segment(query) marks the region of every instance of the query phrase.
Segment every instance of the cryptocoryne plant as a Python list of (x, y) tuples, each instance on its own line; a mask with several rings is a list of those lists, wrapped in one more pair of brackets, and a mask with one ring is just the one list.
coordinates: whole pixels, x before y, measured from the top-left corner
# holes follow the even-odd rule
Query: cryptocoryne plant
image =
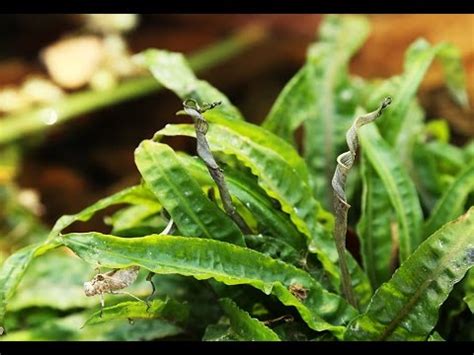
[[(320, 27), (319, 40), (310, 46), (305, 64), (283, 89), (262, 125), (249, 124), (228, 98), (210, 84), (197, 78), (182, 55), (162, 50), (147, 50), (136, 57), (137, 62), (149, 69), (157, 81), (182, 99), (184, 112), (194, 123), (170, 123), (137, 147), (134, 159), (142, 179), (141, 183), (111, 195), (75, 215), (62, 216), (44, 242), (25, 247), (8, 257), (0, 272), (0, 325), (8, 331), (3, 339), (153, 339), (177, 336), (183, 339), (226, 340), (412, 340), (474, 339), (472, 313), (474, 306), (474, 246), (474, 144), (459, 148), (448, 143), (449, 131), (443, 121), (427, 121), (415, 94), (433, 59), (441, 59), (449, 91), (461, 106), (467, 107), (464, 75), (458, 51), (448, 43), (432, 45), (420, 38), (407, 50), (403, 74), (384, 80), (366, 80), (348, 74), (349, 59), (363, 43), (369, 31), (365, 18), (357, 16), (327, 16)], [(109, 234), (62, 232), (76, 221), (85, 221), (113, 204), (123, 206), (105, 221), (111, 226)], [(39, 325), (29, 321), (27, 330), (21, 330), (17, 320), (32, 306), (63, 310)], [(173, 150), (166, 142), (167, 137), (185, 136), (197, 139), (197, 157)], [(89, 295), (124, 289), (141, 300), (132, 301), (113, 294), (99, 311), (97, 303), (84, 295), (83, 282)], [(302, 125), (304, 129), (302, 157), (298, 152), (293, 134)], [(113, 269), (88, 282), (93, 266)], [(111, 277), (119, 273), (122, 283), (104, 286), (105, 274)], [(360, 248), (346, 249), (346, 237), (359, 239)], [(157, 287), (149, 301), (141, 301), (151, 293), (143, 273)], [(42, 287), (49, 282), (53, 284), (47, 297), (40, 298)], [(54, 250), (64, 246), (80, 258)], [(67, 298), (61, 296), (66, 289), (77, 290)]]

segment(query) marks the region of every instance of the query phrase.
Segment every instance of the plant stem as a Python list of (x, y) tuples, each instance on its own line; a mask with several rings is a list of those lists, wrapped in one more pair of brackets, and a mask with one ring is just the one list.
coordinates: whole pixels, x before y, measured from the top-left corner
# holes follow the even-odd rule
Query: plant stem
[[(163, 88), (152, 76), (146, 76), (127, 80), (108, 90), (101, 91), (87, 90), (71, 94), (64, 99), (52, 105), (31, 109), (21, 113), (0, 117), (0, 146), (28, 134), (46, 130), (51, 127), (67, 121), (80, 115), (128, 100), (155, 92)], [(200, 71), (218, 64), (235, 56), (259, 41), (263, 38), (264, 34), (262, 28), (247, 27), (225, 40), (202, 50), (190, 56), (189, 61), (192, 68), (196, 71)]]
[(209, 146), (206, 136), (208, 128), (208, 123), (202, 115), (206, 110), (211, 109), (221, 102), (214, 103), (207, 107), (201, 108), (194, 99), (186, 99), (183, 104), (185, 113), (193, 118), (195, 125), (197, 144), (197, 154), (204, 162), (212, 178), (215, 182), (218, 188), (222, 203), (225, 211), (232, 219), (242, 231), (245, 234), (251, 234), (251, 230), (243, 218), (239, 214), (233, 204), (222, 170), (215, 160)]
[(350, 304), (357, 308), (357, 301), (353, 290), (351, 278), (348, 268), (345, 254), (346, 250), (347, 216), (350, 206), (346, 200), (345, 187), (348, 173), (354, 163), (358, 146), (357, 132), (360, 127), (375, 120), (380, 117), (384, 110), (391, 102), (391, 97), (386, 97), (377, 110), (362, 116), (357, 117), (345, 136), (349, 150), (343, 153), (337, 157), (337, 166), (332, 181), (332, 185), (334, 192), (334, 210), (336, 217), (334, 235), (339, 259), (339, 263), (341, 274), (342, 291), (345, 297)]

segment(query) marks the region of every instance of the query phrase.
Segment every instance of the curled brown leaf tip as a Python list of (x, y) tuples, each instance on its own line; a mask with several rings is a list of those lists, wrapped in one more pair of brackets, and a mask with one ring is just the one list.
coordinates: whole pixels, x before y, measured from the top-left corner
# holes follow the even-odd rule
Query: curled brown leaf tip
[(202, 113), (215, 107), (221, 104), (220, 101), (209, 104), (205, 103), (201, 105), (194, 99), (188, 98), (183, 102), (184, 112), (188, 115), (193, 118), (194, 122), (197, 142), (197, 154), (204, 162), (212, 178), (215, 182), (218, 188), (225, 212), (228, 214), (241, 230), (243, 232), (247, 234), (251, 234), (251, 230), (245, 221), (238, 213), (232, 201), (222, 170), (217, 163), (212, 153), (207, 140), (206, 135), (209, 126)]
[(349, 303), (357, 308), (357, 302), (354, 295), (351, 278), (348, 269), (345, 257), (345, 240), (347, 229), (347, 216), (348, 210), (351, 206), (347, 201), (345, 191), (345, 187), (348, 173), (354, 163), (358, 146), (357, 132), (360, 127), (373, 121), (382, 115), (383, 111), (391, 104), (392, 100), (390, 97), (386, 97), (376, 111), (357, 117), (352, 125), (346, 134), (346, 140), (349, 150), (341, 154), (337, 157), (337, 166), (332, 181), (332, 185), (334, 192), (334, 211), (336, 216), (335, 231), (334, 231), (336, 246), (338, 253), (341, 272), (342, 291)]

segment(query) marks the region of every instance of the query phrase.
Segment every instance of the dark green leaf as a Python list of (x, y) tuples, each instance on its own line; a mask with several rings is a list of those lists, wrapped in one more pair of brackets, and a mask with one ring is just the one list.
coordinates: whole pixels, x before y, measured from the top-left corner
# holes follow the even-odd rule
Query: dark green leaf
[(100, 311), (96, 312), (85, 322), (84, 326), (92, 325), (122, 319), (147, 319), (162, 318), (176, 323), (184, 322), (188, 318), (189, 312), (188, 308), (184, 305), (178, 302), (169, 299), (165, 300), (154, 299), (149, 306), (149, 308), (145, 302), (134, 301), (124, 302), (103, 309), (102, 317)]
[(234, 332), (229, 324), (212, 324), (207, 327), (203, 336), (202, 341), (237, 341), (241, 340), (235, 332)]
[(421, 244), (417, 249), (401, 266), (395, 273), (391, 280), (380, 287), (373, 297), (366, 313), (355, 319), (348, 328), (345, 339), (356, 340), (425, 340), (437, 322), (439, 307), (446, 299), (454, 286), (474, 264), (474, 206), (467, 213), (456, 220), (445, 225)]
[(361, 163), (361, 170), (363, 191), (362, 192), (362, 213), (357, 226), (357, 230), (361, 245), (361, 252), (364, 268), (370, 280), (373, 287), (376, 288), (382, 283), (388, 280), (391, 274), (390, 269), (390, 264), (392, 257), (392, 241), (390, 225), (394, 219), (392, 206), (383, 183), (377, 175), (374, 169), (368, 162), (363, 153)]
[(249, 341), (278, 341), (280, 340), (277, 334), (257, 319), (250, 316), (248, 312), (242, 310), (230, 299), (226, 298), (219, 301), (221, 306), (226, 314), (229, 318), (231, 326), (235, 333), (244, 340)]
[(462, 170), (455, 180), (444, 193), (435, 206), (429, 218), (424, 225), (424, 235), (427, 236), (431, 234), (447, 222), (457, 217), (463, 213), (464, 205), (469, 194), (474, 191), (474, 162), (473, 162)]

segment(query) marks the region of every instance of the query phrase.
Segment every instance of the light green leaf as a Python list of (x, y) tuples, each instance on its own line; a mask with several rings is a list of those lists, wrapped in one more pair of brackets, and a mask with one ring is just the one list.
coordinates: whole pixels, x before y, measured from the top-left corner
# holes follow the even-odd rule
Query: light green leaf
[(460, 173), (442, 196), (435, 206), (429, 218), (425, 223), (424, 228), (424, 236), (428, 236), (431, 234), (447, 222), (459, 216), (463, 211), (464, 205), (469, 194), (474, 191), (474, 161), (467, 166)]
[(362, 212), (357, 227), (357, 231), (361, 245), (361, 252), (364, 268), (375, 290), (382, 283), (388, 280), (391, 274), (390, 269), (392, 246), (392, 241), (390, 225), (394, 217), (393, 209), (385, 188), (381, 180), (377, 175), (374, 169), (367, 161), (367, 158), (364, 153), (361, 160), (362, 190)]
[(181, 54), (164, 50), (149, 49), (136, 56), (137, 60), (149, 69), (157, 81), (165, 87), (173, 92), (182, 99), (192, 98), (196, 100), (200, 103), (212, 103), (220, 100), (223, 104), (213, 109), (219, 111), (226, 119), (235, 120), (244, 119), (237, 108), (231, 104), (227, 97), (207, 82), (202, 80), (197, 79), (185, 57)]
[(290, 165), (304, 182), (308, 183), (309, 176), (308, 169), (304, 160), (298, 153), (294, 147), (286, 141), (255, 124), (241, 121), (230, 121), (225, 119), (220, 112), (212, 110), (205, 111), (204, 115), (207, 121), (219, 126), (216, 130), (219, 130), (224, 136), (229, 135), (231, 139), (233, 135), (241, 136), (240, 140), (244, 140), (247, 144), (251, 144), (274, 152), (286, 160), (288, 165)]
[(56, 238), (61, 231), (75, 222), (80, 221), (84, 222), (90, 219), (97, 212), (113, 205), (125, 203), (135, 205), (139, 204), (153, 206), (159, 206), (159, 205), (151, 191), (143, 185), (137, 185), (123, 190), (100, 200), (76, 214), (72, 215), (65, 215), (58, 219), (58, 220), (53, 227), (48, 237), (48, 240), (52, 240)]
[(207, 198), (198, 184), (186, 171), (179, 161), (175, 152), (168, 146), (160, 143), (144, 140), (135, 151), (135, 160), (138, 168), (144, 180), (163, 206), (171, 216), (181, 232), (186, 235), (221, 240), (244, 245), (242, 233), (230, 218), (216, 205)]
[[(358, 314), (343, 298), (326, 290), (306, 272), (257, 252), (232, 244), (210, 239), (175, 236), (155, 235), (139, 238), (121, 238), (95, 233), (71, 233), (62, 237), (62, 242), (86, 261), (93, 264), (100, 260), (102, 265), (113, 268), (122, 268), (132, 265), (137, 265), (159, 274), (177, 274), (194, 277), (200, 280), (213, 278), (228, 285), (246, 284), (254, 287), (268, 294), (273, 294), (285, 305), (295, 307), (309, 327), (318, 331), (329, 330), (339, 336), (345, 328), (344, 324)], [(302, 299), (292, 294), (291, 287), (300, 287), (306, 291), (306, 298)]]
[(427, 341), (436, 341), (441, 342), (446, 340), (442, 338), (442, 336), (437, 332), (435, 331), (428, 337)]
[(425, 340), (437, 322), (439, 308), (449, 295), (455, 283), (461, 280), (465, 274), (474, 264), (474, 207), (458, 219), (445, 225), (421, 244), (417, 249), (401, 266), (395, 273), (391, 280), (380, 287), (373, 297), (366, 313), (357, 318), (349, 325), (345, 338), (349, 340)]
[(82, 312), (59, 318), (55, 318), (28, 329), (13, 331), (8, 333), (1, 338), (5, 341), (127, 341), (150, 340), (159, 339), (177, 335), (183, 333), (183, 329), (167, 320), (157, 319), (136, 320), (131, 325), (128, 320), (118, 320), (89, 326), (81, 329), (81, 326), (87, 319), (89, 312)]
[(219, 302), (224, 311), (229, 318), (232, 329), (242, 340), (251, 341), (278, 341), (280, 340), (277, 334), (257, 319), (250, 316), (248, 312), (240, 309), (231, 299), (226, 298), (219, 301)]
[(163, 300), (157, 299), (153, 299), (148, 307), (145, 302), (133, 301), (123, 302), (103, 309), (102, 317), (100, 311), (95, 312), (83, 325), (87, 326), (122, 319), (147, 319), (162, 318), (176, 323), (185, 322), (189, 315), (189, 310), (185, 305), (170, 299)]
[(263, 127), (274, 133), (294, 145), (294, 133), (301, 124), (315, 114), (316, 108), (316, 92), (309, 77), (311, 72), (311, 68), (309, 64), (305, 64), (297, 73), (286, 85), (281, 92), (272, 107), (270, 112), (262, 124)]
[(8, 257), (2, 265), (0, 272), (0, 327), (4, 328), (4, 320), (7, 309), (7, 304), (13, 295), (28, 267), (34, 258), (52, 249), (56, 248), (58, 244), (54, 242), (47, 242), (45, 243), (39, 243), (30, 245), (16, 252)]
[(451, 93), (461, 106), (468, 107), (467, 95), (465, 89), (465, 80), (463, 67), (460, 54), (457, 48), (448, 43), (442, 43), (432, 47), (425, 39), (419, 39), (410, 46), (405, 55), (404, 71), (397, 89), (392, 93), (393, 103), (386, 113), (384, 119), (379, 122), (380, 129), (389, 144), (396, 147), (401, 147), (400, 142), (409, 131), (411, 123), (408, 119), (410, 106), (427, 71), (433, 61), (437, 57), (440, 59), (443, 66), (446, 81)]
[(380, 135), (375, 125), (366, 125), (360, 129), (359, 136), (361, 147), (368, 160), (382, 181), (390, 199), (392, 205), (395, 210), (399, 227), (400, 259), (403, 262), (416, 248), (422, 240), (420, 231), (423, 215), (414, 184), (392, 150)]
[(67, 255), (61, 250), (55, 250), (39, 258), (35, 258), (29, 267), (27, 272), (16, 290), (15, 297), (12, 298), (8, 304), (8, 310), (11, 312), (30, 307), (48, 307), (65, 311), (76, 308), (84, 308), (97, 305), (97, 300), (84, 296), (83, 282), (90, 278), (91, 270), (90, 266), (83, 261), (71, 255)]
[(155, 233), (160, 232), (165, 228), (168, 222), (169, 221), (157, 214), (162, 210), (162, 206), (158, 203), (154, 206), (142, 205), (136, 205), (128, 206), (116, 212), (113, 216), (109, 217), (105, 220), (106, 224), (111, 225), (112, 229), (111, 233), (118, 236), (124, 236), (129, 237), (142, 236)]

